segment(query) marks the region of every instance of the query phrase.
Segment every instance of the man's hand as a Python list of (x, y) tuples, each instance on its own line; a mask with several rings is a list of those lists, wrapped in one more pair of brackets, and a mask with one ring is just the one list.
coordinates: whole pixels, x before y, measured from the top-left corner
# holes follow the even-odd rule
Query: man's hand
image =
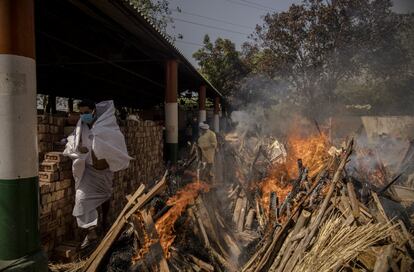
[(78, 148), (79, 152), (83, 154), (85, 154), (89, 152), (89, 149), (86, 147), (81, 146), (81, 147)]
[(104, 159), (102, 159), (98, 160), (95, 154), (92, 149), (92, 155), (93, 167), (98, 170), (104, 170), (109, 168), (109, 166), (106, 160)]

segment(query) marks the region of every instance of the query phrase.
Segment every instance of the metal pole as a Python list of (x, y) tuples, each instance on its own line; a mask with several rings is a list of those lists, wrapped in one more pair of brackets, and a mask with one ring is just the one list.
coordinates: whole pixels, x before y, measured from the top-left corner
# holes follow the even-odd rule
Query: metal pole
[(206, 86), (202, 85), (199, 89), (199, 122), (205, 122), (206, 120)]
[(220, 111), (220, 97), (216, 96), (214, 102), (214, 131), (217, 133), (221, 132), (220, 131), (220, 124), (219, 126), (220, 119), (220, 115), (219, 117)]
[(178, 76), (178, 64), (176, 60), (168, 60), (166, 64), (166, 81), (165, 104), (165, 119), (166, 137), (167, 157), (173, 164), (177, 162), (178, 152), (178, 106), (177, 102)]
[(34, 0), (1, 0), (0, 5), (0, 153), (0, 271), (47, 271), (47, 260), (45, 255), (41, 250), (39, 232), (39, 203), (37, 133), (36, 92), (36, 75), (34, 29)]

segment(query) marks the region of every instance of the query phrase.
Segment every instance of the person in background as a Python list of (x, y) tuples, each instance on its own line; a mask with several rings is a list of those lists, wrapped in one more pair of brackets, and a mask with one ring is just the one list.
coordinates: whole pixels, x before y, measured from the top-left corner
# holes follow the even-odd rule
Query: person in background
[(217, 146), (217, 139), (215, 133), (209, 129), (209, 125), (204, 123), (199, 123), (200, 132), (200, 136), (198, 140), (198, 145), (201, 150), (202, 163), (206, 163), (206, 167), (205, 167), (202, 175), (200, 176), (204, 179), (209, 182), (213, 182), (214, 175), (213, 173), (213, 169), (215, 157), (215, 153)]
[(76, 218), (78, 226), (83, 229), (87, 230), (87, 234), (82, 243), (80, 248), (85, 248), (94, 240), (98, 238), (96, 231), (98, 224), (98, 207), (102, 207), (102, 229), (105, 230), (108, 226), (108, 214), (112, 192), (112, 184), (114, 172), (127, 168), (131, 159), (128, 155), (124, 136), (122, 134), (116, 121), (115, 112), (113, 101), (104, 101), (97, 104), (88, 100), (84, 100), (77, 105), (80, 111), (80, 118), (74, 132), (68, 137), (66, 147), (63, 154), (73, 159), (73, 164), (72, 168), (75, 181), (75, 205), (73, 210), (73, 214)]

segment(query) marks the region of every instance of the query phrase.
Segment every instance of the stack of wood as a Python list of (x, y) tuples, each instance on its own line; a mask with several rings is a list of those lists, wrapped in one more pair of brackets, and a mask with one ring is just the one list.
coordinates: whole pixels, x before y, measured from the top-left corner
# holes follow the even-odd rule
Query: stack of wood
[(50, 254), (54, 247), (66, 239), (70, 238), (68, 233), (72, 233), (75, 226), (75, 222), (72, 215), (72, 210), (74, 199), (74, 183), (72, 179), (72, 173), (71, 169), (72, 165), (71, 160), (64, 156), (59, 152), (47, 152), (39, 167), (39, 175), (40, 205), (40, 226), (42, 242), (44, 250)]
[[(166, 189), (167, 175), (146, 194), (144, 184), (129, 198), (127, 204), (101, 243), (85, 264), (84, 271), (96, 271), (100, 270), (114, 271), (121, 269), (132, 271), (301, 271), (412, 271), (413, 263), (414, 240), (411, 231), (410, 223), (404, 216), (398, 217), (391, 216), (390, 211), (395, 211), (395, 206), (389, 206), (389, 184), (383, 188), (366, 187), (347, 174), (345, 168), (354, 147), (351, 140), (346, 148), (323, 163), (315, 175), (308, 175), (307, 167), (298, 159), (299, 175), (291, 184), (292, 190), (279, 204), (277, 191), (270, 193), (270, 203), (265, 215), (260, 193), (243, 183), (218, 186), (211, 186), (209, 192), (200, 193), (194, 201), (185, 205), (185, 212), (180, 212), (173, 228), (174, 239), (166, 252), (158, 225), (164, 213), (172, 210), (174, 205), (165, 200), (175, 194), (176, 190), (169, 196)], [(115, 251), (126, 247), (119, 244), (125, 235), (134, 239), (125, 255), (119, 254)], [(154, 209), (155, 197), (164, 199), (160, 208)], [(125, 265), (120, 266), (120, 258)], [(107, 265), (103, 260), (109, 259)], [(111, 265), (117, 269), (111, 270)]]
[(254, 255), (246, 262), (241, 271), (361, 271), (412, 271), (413, 266), (412, 251), (414, 247), (414, 238), (407, 230), (406, 222), (398, 218), (390, 220), (382, 200), (377, 192), (370, 190), (361, 192), (355, 189), (357, 184), (345, 174), (344, 169), (352, 149), (352, 140), (341, 157), (332, 159), (316, 177), (311, 181), (312, 185), (296, 204), (290, 215), (282, 225), (274, 224), (263, 236)]
[[(154, 235), (154, 228), (152, 220), (144, 206), (151, 201), (151, 199), (165, 190), (166, 186), (166, 181), (167, 171), (159, 183), (158, 181), (152, 189), (145, 194), (145, 185), (142, 184), (129, 199), (127, 203), (99, 245), (87, 260), (83, 267), (83, 271), (98, 271), (102, 261), (107, 254), (112, 245), (116, 240), (124, 229), (125, 226), (130, 220), (135, 221), (131, 218), (141, 216), (145, 222), (145, 223), (151, 231), (149, 234), (144, 230), (147, 235), (153, 239), (157, 239)], [(159, 267), (159, 271), (169, 271), (160, 268), (161, 267), (165, 267), (166, 263), (161, 250), (160, 255), (155, 259), (160, 261), (157, 263), (154, 262), (150, 265), (155, 265)], [(139, 231), (139, 224), (135, 224), (134, 228)], [(154, 243), (159, 245), (159, 241), (155, 241)], [(154, 272), (158, 270), (150, 270)], [(145, 238), (145, 235), (141, 236)]]

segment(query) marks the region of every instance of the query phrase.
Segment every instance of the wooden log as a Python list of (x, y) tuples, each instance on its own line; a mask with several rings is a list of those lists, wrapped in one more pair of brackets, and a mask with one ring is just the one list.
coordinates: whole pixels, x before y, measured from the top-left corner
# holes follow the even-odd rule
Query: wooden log
[(151, 262), (148, 264), (152, 267), (157, 267), (156, 271), (165, 272), (169, 272), (169, 268), (166, 259), (165, 259), (163, 250), (159, 242), (159, 237), (157, 232), (155, 228), (155, 225), (151, 216), (149, 212), (144, 210), (145, 211), (141, 211), (142, 218), (144, 222), (146, 231), (152, 241), (155, 241), (151, 246), (150, 250), (147, 255), (149, 255)]
[(392, 258), (393, 253), (394, 249), (393, 245), (386, 245), (383, 252), (380, 256), (379, 255), (375, 264), (374, 271), (375, 272), (388, 272), (390, 268), (390, 261)]
[[(167, 170), (162, 179), (152, 188), (150, 192), (138, 198), (142, 193), (145, 187), (140, 186), (133, 196), (124, 208), (112, 226), (99, 245), (91, 255), (88, 259), (83, 267), (83, 271), (92, 272), (97, 271), (100, 263), (105, 256), (113, 242), (114, 242), (120, 233), (124, 225), (132, 214), (134, 214), (137, 210), (141, 208), (156, 195), (158, 194), (165, 188), (166, 182)], [(137, 200), (136, 204), (133, 203)]]
[(312, 213), (306, 210), (302, 210), (298, 219), (292, 232), (292, 236), (294, 236), (298, 234), (303, 228), (307, 226), (307, 225), (310, 220)]
[[(292, 254), (285, 267), (283, 271), (284, 272), (290, 272), (294, 271), (294, 269), (299, 259), (301, 259), (301, 255), (302, 256), (304, 251), (303, 249), (305, 246), (305, 239), (304, 237), (299, 243), (296, 248), (296, 249)], [(308, 234), (309, 234), (309, 230), (306, 230), (305, 238)]]
[(237, 260), (241, 253), (241, 249), (240, 248), (230, 235), (228, 233), (224, 233), (224, 240), (228, 246), (230, 250), (231, 254), (231, 256), (235, 258)]
[(200, 232), (199, 228), (196, 226), (198, 225), (197, 220), (194, 214), (193, 208), (188, 208), (187, 211), (188, 216), (190, 217), (193, 223), (191, 224), (193, 229), (194, 234), (197, 236), (202, 237), (199, 235), (203, 235)]
[(240, 233), (241, 232), (243, 231), (245, 219), (247, 206), (247, 198), (245, 195), (242, 200), (242, 202), (239, 217), (237, 225), (237, 229)]
[(360, 213), (359, 202), (356, 196), (355, 189), (353, 184), (350, 180), (347, 182), (347, 186), (348, 196), (350, 200), (351, 205), (354, 218), (357, 219), (359, 218)]
[[(288, 243), (285, 242), (278, 253), (271, 266), (269, 269), (269, 272), (275, 272), (281, 261), (285, 254), (286, 250), (286, 248), (290, 245), (292, 244)], [(290, 239), (291, 237), (291, 235), (289, 235), (287, 239)]]
[(255, 262), (260, 261), (262, 256), (264, 255), (270, 246), (273, 238), (276, 235), (280, 229), (280, 227), (276, 227), (271, 230), (269, 237), (268, 235), (267, 238), (269, 239), (263, 238), (267, 240), (264, 241), (262, 246), (260, 246), (256, 252), (243, 267), (242, 270), (243, 272), (252, 271), (255, 269)]
[(211, 265), (201, 260), (193, 255), (189, 254), (187, 256), (198, 266), (204, 271), (210, 272), (214, 271), (214, 267)]
[(228, 198), (233, 198), (239, 191), (240, 185), (236, 185), (238, 186), (234, 186), (236, 187), (229, 193)]
[(403, 234), (405, 238), (406, 239), (407, 239), (409, 244), (411, 248), (411, 250), (414, 250), (414, 242), (413, 235), (409, 233), (406, 227), (404, 222), (400, 219), (398, 219), (398, 224), (399, 224)]
[[(268, 242), (257, 251), (242, 268), (242, 272), (253, 271), (260, 271), (263, 267), (267, 265), (267, 261), (270, 255), (276, 255), (279, 251), (283, 244), (289, 229), (290, 229), (293, 219), (296, 214), (301, 211), (303, 206), (305, 202), (310, 196), (316, 188), (320, 183), (325, 175), (327, 170), (325, 168), (317, 175), (315, 184), (312, 186), (311, 190), (307, 193), (297, 205), (297, 206), (280, 231), (279, 231), (277, 227), (273, 229), (273, 233), (272, 235), (273, 239)], [(331, 165), (335, 160), (331, 160), (327, 165)], [(257, 261), (258, 265), (254, 265)]]
[(297, 222), (298, 227), (295, 226), (291, 240), (293, 244), (288, 248), (288, 254), (283, 258), (281, 263), (277, 271), (284, 271), (284, 269), (287, 271), (293, 271), (298, 260), (302, 253), (302, 250), (305, 244), (304, 238), (309, 234), (309, 230), (306, 228), (309, 222), (311, 217), (311, 213), (304, 210), (299, 218)]
[(233, 221), (237, 228), (240, 215), (240, 210), (241, 212), (243, 202), (243, 198), (242, 197), (238, 197), (236, 201), (236, 203), (233, 214)]
[(277, 268), (276, 272), (281, 272), (284, 270), (285, 266), (293, 253), (294, 253), (298, 245), (299, 241), (297, 239), (295, 242), (289, 243), (283, 254), (283, 258), (281, 260), (280, 264)]
[(258, 222), (259, 225), (261, 230), (263, 230), (265, 226), (265, 222), (263, 217), (262, 215), (262, 211), (259, 198), (256, 195), (255, 199), (255, 203), (256, 215)]
[[(311, 212), (304, 210), (303, 209), (291, 233), (289, 238), (286, 240), (285, 245), (286, 243), (286, 248), (280, 261), (280, 264), (274, 263), (273, 265), (275, 270), (277, 266), (277, 271), (283, 271), (284, 268), (290, 257), (294, 252), (299, 242), (298, 240), (302, 239), (303, 238), (305, 234), (305, 230), (306, 226), (310, 220), (311, 216)], [(296, 236), (300, 233), (302, 233), (301, 236), (297, 237)]]
[(216, 260), (224, 267), (229, 271), (234, 272), (238, 270), (233, 265), (226, 261), (224, 257), (223, 257), (216, 251), (212, 248), (208, 237), (202, 221), (197, 213), (193, 210), (195, 216), (197, 220), (198, 225), (202, 234), (204, 242), (204, 244), (206, 248), (212, 257)]
[(310, 232), (309, 236), (305, 238), (305, 248), (308, 247), (311, 241), (315, 235), (321, 223), (329, 204), (330, 200), (339, 181), (347, 161), (352, 151), (353, 145), (353, 140), (351, 140), (348, 144), (345, 154), (342, 157), (339, 165), (335, 173), (331, 182), (331, 185), (327, 194), (322, 204), (318, 210), (319, 210), (319, 212), (316, 218), (315, 223), (310, 230)]
[(223, 254), (227, 254), (226, 253), (222, 244), (222, 239), (220, 239), (220, 235), (217, 231), (215, 223), (210, 216), (210, 214), (207, 209), (202, 198), (202, 196), (199, 196), (196, 200), (197, 209), (198, 215), (202, 218), (202, 222), (204, 226), (206, 229), (207, 233), (211, 239), (215, 242), (220, 249)]
[(250, 230), (252, 229), (252, 226), (255, 215), (255, 209), (251, 208), (248, 213), (246, 218), (245, 229)]
[(204, 244), (206, 247), (210, 247), (210, 243), (208, 238), (207, 233), (204, 227), (203, 223), (200, 218), (194, 210), (193, 208), (190, 208), (191, 213), (194, 215), (199, 228), (204, 242)]
[(233, 272), (234, 272), (238, 271), (237, 267), (233, 265), (233, 264), (229, 262), (223, 257), (214, 249), (210, 247), (210, 254), (217, 260), (226, 268), (226, 271)]

